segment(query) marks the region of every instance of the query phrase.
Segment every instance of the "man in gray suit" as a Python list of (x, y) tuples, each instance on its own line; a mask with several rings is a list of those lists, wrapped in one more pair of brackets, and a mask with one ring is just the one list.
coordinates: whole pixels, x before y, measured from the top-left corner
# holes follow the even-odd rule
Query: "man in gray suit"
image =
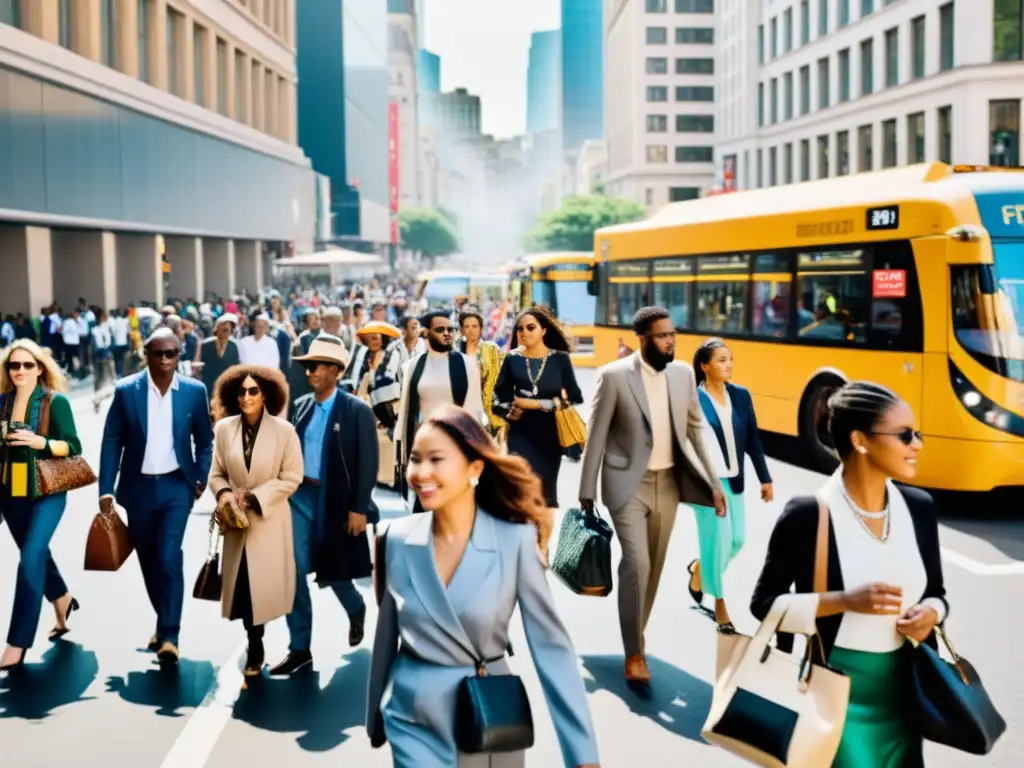
[(720, 517), (726, 513), (726, 500), (702, 441), (702, 414), (697, 395), (692, 367), (675, 361), (675, 328), (667, 310), (657, 307), (644, 307), (635, 314), (633, 326), (640, 343), (640, 351), (601, 367), (588, 427), (588, 438), (583, 459), (579, 497), (583, 508), (593, 508), (599, 471), (601, 475), (601, 496), (609, 511), (623, 552), (619, 567), (618, 606), (625, 653), (625, 676), (628, 682), (645, 685), (651, 681), (645, 658), (643, 633), (651, 612), (679, 503), (713, 506)]

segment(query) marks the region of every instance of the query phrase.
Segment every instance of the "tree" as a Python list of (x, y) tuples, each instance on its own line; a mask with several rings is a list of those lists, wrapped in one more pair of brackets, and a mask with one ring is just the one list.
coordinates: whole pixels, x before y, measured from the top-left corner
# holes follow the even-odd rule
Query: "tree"
[(592, 251), (594, 247), (593, 239), (595, 231), (604, 227), (643, 219), (646, 214), (645, 207), (631, 200), (600, 195), (566, 197), (559, 209), (543, 214), (525, 238), (525, 247), (531, 252), (560, 251)]
[(401, 243), (406, 248), (427, 258), (432, 266), (438, 257), (456, 253), (459, 248), (458, 238), (452, 223), (443, 216), (432, 210), (420, 208), (405, 208), (400, 211), (399, 222)]

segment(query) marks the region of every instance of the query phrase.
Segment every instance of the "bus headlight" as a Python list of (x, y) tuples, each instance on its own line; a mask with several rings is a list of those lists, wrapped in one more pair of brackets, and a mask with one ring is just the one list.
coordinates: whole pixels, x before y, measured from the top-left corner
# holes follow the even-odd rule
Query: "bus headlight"
[(1007, 410), (986, 397), (976, 389), (950, 360), (949, 367), (952, 386), (957, 397), (972, 416), (989, 427), (1024, 438), (1024, 418)]
[(961, 398), (964, 405), (969, 409), (977, 407), (982, 401), (982, 397), (978, 392), (971, 390), (964, 393)]

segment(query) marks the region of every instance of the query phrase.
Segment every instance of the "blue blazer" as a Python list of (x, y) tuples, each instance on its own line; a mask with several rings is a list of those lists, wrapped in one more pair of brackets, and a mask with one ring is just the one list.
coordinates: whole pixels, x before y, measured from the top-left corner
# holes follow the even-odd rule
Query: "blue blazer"
[[(100, 459), (99, 496), (113, 494), (127, 509), (134, 503), (147, 443), (148, 417), (148, 371), (143, 371), (121, 380), (115, 387), (113, 400), (105, 423)], [(178, 386), (172, 398), (175, 456), (190, 486), (207, 483), (212, 460), (214, 435), (205, 385), (194, 379), (177, 376)]]
[[(737, 459), (739, 463), (738, 474), (727, 480), (734, 494), (742, 494), (744, 489), (745, 454), (750, 456), (761, 484), (772, 483), (759, 433), (752, 399), (748, 390), (741, 386), (727, 383), (726, 388), (732, 402), (732, 425)], [(702, 386), (697, 389), (703, 413), (716, 435), (723, 457), (728, 456), (724, 431), (717, 412), (707, 391)]]

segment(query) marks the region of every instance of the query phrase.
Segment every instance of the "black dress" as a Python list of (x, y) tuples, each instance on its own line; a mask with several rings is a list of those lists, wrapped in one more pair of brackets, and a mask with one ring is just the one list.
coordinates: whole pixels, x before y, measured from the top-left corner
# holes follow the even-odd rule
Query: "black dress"
[[(516, 397), (527, 399), (549, 400), (563, 397), (576, 406), (584, 401), (582, 393), (576, 380), (569, 355), (564, 352), (551, 350), (547, 358), (528, 358), (514, 351), (505, 357), (494, 391), (494, 414), (506, 417)], [(509, 421), (508, 451), (525, 458), (542, 481), (544, 496), (549, 507), (558, 507), (557, 483), (563, 452), (559, 441), (555, 415), (552, 411), (526, 410), (518, 421)]]
[[(248, 565), (244, 545), (235, 584), (230, 620), (241, 620), (245, 628), (250, 631), (254, 628), (252, 623), (253, 613)], [(262, 420), (262, 415), (260, 419), (255, 425), (251, 426), (242, 418), (243, 455), (247, 471), (251, 468), (252, 453)], [(254, 497), (250, 497), (250, 512), (259, 512)]]

